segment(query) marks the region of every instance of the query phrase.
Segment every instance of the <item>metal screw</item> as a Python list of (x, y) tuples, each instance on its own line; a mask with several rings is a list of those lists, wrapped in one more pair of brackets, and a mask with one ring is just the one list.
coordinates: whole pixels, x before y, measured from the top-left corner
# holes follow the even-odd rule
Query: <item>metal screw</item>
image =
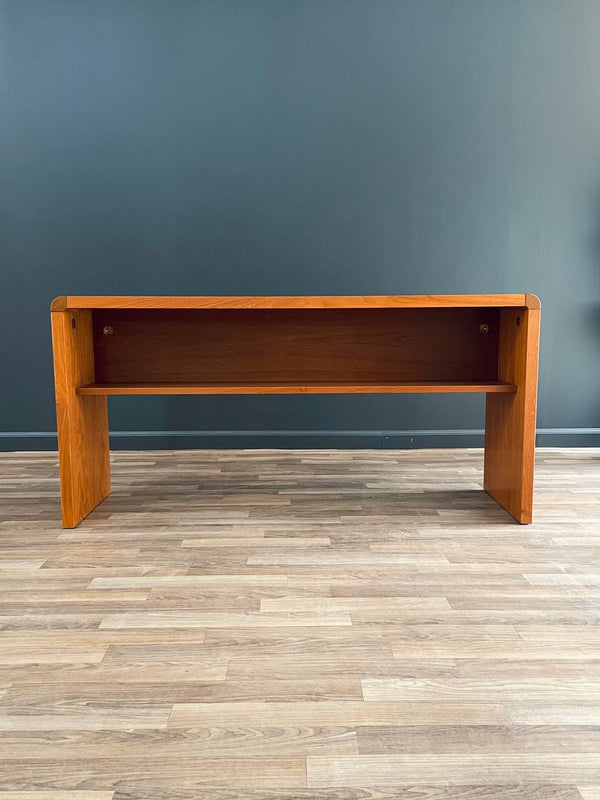
[(486, 334), (489, 332), (490, 328), (488, 324), (486, 323), (482, 323), (479, 328), (479, 329), (482, 334)]
[(114, 330), (112, 326), (108, 325), (105, 325), (103, 329), (103, 333), (105, 336), (109, 336), (113, 334)]

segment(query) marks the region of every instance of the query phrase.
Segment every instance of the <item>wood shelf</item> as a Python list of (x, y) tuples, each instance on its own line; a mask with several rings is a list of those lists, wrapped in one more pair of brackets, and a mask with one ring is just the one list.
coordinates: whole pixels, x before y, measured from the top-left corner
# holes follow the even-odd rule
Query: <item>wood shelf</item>
[(175, 383), (171, 382), (149, 383), (90, 383), (77, 388), (77, 394), (82, 396), (99, 395), (194, 395), (221, 394), (244, 394), (359, 393), (511, 393), (516, 391), (516, 385), (503, 381), (474, 381), (452, 382), (442, 381), (420, 382), (386, 382), (366, 381), (348, 382), (326, 381), (312, 381), (304, 383), (293, 381), (284, 381), (274, 383), (254, 382), (210, 383)]

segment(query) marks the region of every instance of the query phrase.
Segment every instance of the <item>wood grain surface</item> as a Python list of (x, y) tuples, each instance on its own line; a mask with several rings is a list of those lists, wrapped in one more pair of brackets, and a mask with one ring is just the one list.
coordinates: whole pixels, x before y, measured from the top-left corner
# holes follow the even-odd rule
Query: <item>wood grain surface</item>
[(483, 451), (203, 451), (119, 452), (112, 455), (113, 494), (74, 530), (61, 529), (56, 453), (4, 453), (0, 463), (0, 800), (600, 800), (600, 450), (538, 450), (535, 523), (520, 529), (481, 488)]
[(409, 295), (375, 296), (60, 296), (54, 299), (51, 305), (53, 312), (68, 309), (117, 308), (134, 309), (138, 308), (169, 309), (219, 308), (315, 308), (375, 308), (414, 307), (440, 308), (447, 307), (494, 307), (513, 306), (526, 307), (539, 305), (539, 299), (533, 294), (469, 294), (465, 295)]
[(108, 395), (189, 395), (335, 393), (486, 393), (486, 452), (483, 487), (520, 523), (530, 524), (532, 516), (540, 300), (534, 295), (497, 295), (348, 297), (168, 297), (58, 297), (52, 304), (53, 343), (64, 528), (75, 527), (110, 491), (107, 406)]
[[(331, 309), (212, 309), (198, 310), (98, 309), (93, 312), (95, 379), (98, 383), (150, 383), (275, 384), (341, 384), (417, 382), (461, 382), (496, 381), (498, 376), (499, 308), (380, 308), (354, 309), (335, 308)], [(482, 334), (481, 325), (488, 326)]]
[(93, 346), (92, 316), (90, 311), (73, 311), (51, 314), (57, 424), (59, 448), (63, 523), (64, 527), (73, 527), (95, 507), (110, 491), (109, 445), (107, 399), (102, 397), (81, 397), (76, 394), (76, 387), (95, 381)]
[(295, 381), (266, 383), (257, 381), (229, 382), (224, 380), (218, 383), (178, 383), (170, 382), (142, 383), (92, 383), (77, 387), (77, 394), (83, 396), (154, 395), (254, 394), (302, 394), (409, 393), (514, 393), (516, 389), (515, 385), (504, 381), (465, 381), (461, 383), (456, 381), (404, 382), (390, 382), (366, 381), (359, 383), (355, 381), (339, 382), (327, 381), (317, 382)]
[(532, 521), (533, 507), (534, 457), (536, 429), (540, 311), (538, 307), (522, 311), (515, 309), (503, 309), (500, 316), (498, 378), (514, 384), (517, 390), (514, 394), (497, 397), (486, 395), (484, 488), (493, 497), (522, 524), (528, 524)]

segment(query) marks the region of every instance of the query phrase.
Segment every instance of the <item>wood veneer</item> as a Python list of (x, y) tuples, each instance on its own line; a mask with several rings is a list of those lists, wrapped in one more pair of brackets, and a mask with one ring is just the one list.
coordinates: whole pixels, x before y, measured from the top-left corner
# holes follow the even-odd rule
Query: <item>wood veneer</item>
[(157, 383), (91, 383), (77, 388), (77, 394), (85, 396), (96, 395), (196, 395), (219, 394), (289, 394), (390, 393), (511, 393), (516, 391), (516, 385), (502, 381), (472, 382), (466, 381), (461, 383), (449, 382), (439, 382), (419, 383), (415, 382), (393, 383), (380, 383), (367, 380), (363, 383), (325, 382), (308, 384), (291, 382), (285, 383), (279, 382), (268, 384), (258, 382), (236, 383), (230, 382), (195, 384), (161, 382)]
[[(343, 383), (456, 382), (497, 380), (499, 310), (474, 308), (408, 309), (366, 309), (188, 310), (93, 310), (94, 356), (97, 383), (211, 383), (219, 384)], [(480, 325), (488, 325), (488, 333), (481, 333)], [(111, 335), (102, 334), (109, 327)]]
[(52, 326), (56, 404), (63, 521), (64, 527), (73, 527), (93, 509), (110, 491), (110, 479), (107, 401), (104, 396), (82, 397), (77, 395), (77, 386), (94, 381), (94, 368), (91, 311), (77, 310), (66, 313), (52, 313)]
[(516, 392), (509, 396), (486, 398), (486, 405), (484, 489), (522, 523), (531, 523), (533, 510), (533, 483), (536, 421), (538, 361), (538, 347), (540, 320), (540, 308), (524, 309), (505, 309), (501, 311), (498, 377), (516, 385)]
[(487, 403), (485, 489), (520, 522), (531, 521), (537, 377), (537, 357), (540, 302), (533, 294), (506, 295), (451, 295), (352, 297), (58, 297), (52, 305), (62, 495), (65, 527), (75, 526), (108, 492), (108, 443), (106, 403), (107, 395), (185, 394), (400, 393), (486, 393)]
[(153, 309), (244, 308), (374, 308), (402, 307), (406, 308), (427, 307), (431, 308), (454, 307), (472, 307), (539, 306), (538, 297), (530, 294), (469, 294), (465, 295), (411, 295), (381, 296), (60, 296), (54, 299), (51, 306), (51, 311), (61, 311), (71, 309), (117, 308), (126, 309), (146, 308)]

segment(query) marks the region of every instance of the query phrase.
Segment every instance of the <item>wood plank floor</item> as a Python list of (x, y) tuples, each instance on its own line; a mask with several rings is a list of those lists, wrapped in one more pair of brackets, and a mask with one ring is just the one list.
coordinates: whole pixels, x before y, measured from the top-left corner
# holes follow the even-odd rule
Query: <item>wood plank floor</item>
[(482, 451), (232, 451), (120, 452), (113, 455), (113, 494), (75, 530), (61, 530), (56, 453), (5, 453), (0, 460), (0, 800), (476, 800), (600, 800), (600, 450), (556, 449), (538, 451), (534, 525), (520, 527), (481, 490)]

